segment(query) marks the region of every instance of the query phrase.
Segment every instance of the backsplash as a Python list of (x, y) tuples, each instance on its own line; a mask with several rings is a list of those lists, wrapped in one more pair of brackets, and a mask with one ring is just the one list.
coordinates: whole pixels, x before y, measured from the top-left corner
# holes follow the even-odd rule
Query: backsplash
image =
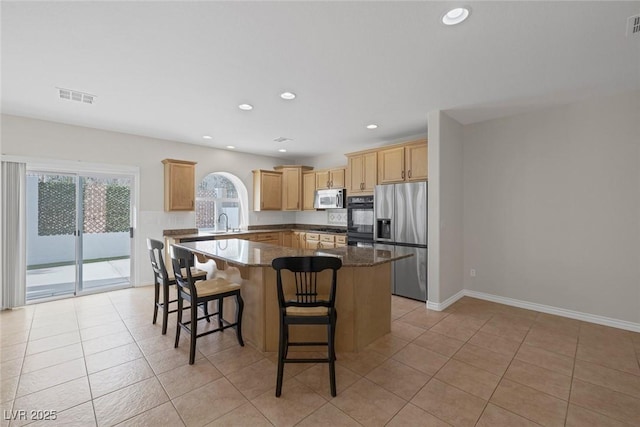
[(347, 226), (347, 213), (346, 209), (337, 209), (333, 210), (327, 210), (327, 223), (332, 225)]

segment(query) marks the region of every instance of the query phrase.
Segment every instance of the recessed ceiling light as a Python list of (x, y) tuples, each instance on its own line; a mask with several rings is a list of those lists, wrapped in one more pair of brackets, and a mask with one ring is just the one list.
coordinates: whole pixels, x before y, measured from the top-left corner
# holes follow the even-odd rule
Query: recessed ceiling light
[(227, 145), (226, 148), (231, 149), (235, 149), (235, 146), (231, 145)]
[(376, 124), (370, 124), (365, 127), (368, 129), (377, 129), (378, 127), (378, 125)]
[(211, 140), (212, 138), (212, 136), (206, 135), (205, 134), (202, 138), (207, 140)]
[(296, 98), (296, 94), (291, 92), (284, 92), (280, 94), (280, 96), (281, 98), (287, 100), (292, 100)]
[(253, 108), (254, 107), (250, 104), (241, 104), (237, 107), (240, 109), (246, 111), (252, 110)]
[(287, 150), (283, 148), (278, 150), (278, 151), (282, 153), (287, 152)]
[(467, 19), (470, 13), (470, 7), (459, 7), (450, 10), (442, 16), (442, 20), (443, 24), (448, 25), (455, 25), (460, 23)]

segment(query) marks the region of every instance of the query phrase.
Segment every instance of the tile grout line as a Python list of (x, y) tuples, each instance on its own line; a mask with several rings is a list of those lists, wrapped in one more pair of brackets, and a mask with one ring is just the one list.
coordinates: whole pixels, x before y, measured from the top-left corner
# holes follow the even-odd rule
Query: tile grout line
[(578, 349), (580, 344), (580, 333), (582, 329), (582, 321), (578, 325), (578, 335), (576, 345), (576, 347), (573, 358), (573, 362), (571, 378), (569, 393), (568, 399), (567, 410), (565, 414), (565, 425), (566, 425), (568, 418), (569, 407), (571, 404), (571, 396), (573, 392), (573, 387), (575, 376), (575, 370), (576, 366)]
[[(153, 378), (159, 383), (168, 399), (171, 404), (176, 412), (182, 423), (186, 426), (186, 424), (183, 419), (181, 415), (173, 403), (162, 383), (158, 378), (158, 376), (151, 366), (147, 359), (145, 354), (140, 347), (137, 340), (133, 334), (130, 327), (117, 309), (109, 294), (109, 299), (120, 319), (124, 325), (127, 331), (131, 336), (135, 345), (138, 349), (142, 357), (133, 360), (137, 360), (141, 358), (144, 359), (147, 364), (150, 368), (153, 374)], [(166, 401), (160, 404), (134, 415), (133, 416), (119, 422), (118, 425), (128, 420), (143, 414), (167, 403)], [(150, 379), (148, 378), (144, 379), (128, 385), (127, 388), (131, 385), (137, 384), (141, 382)], [(98, 425), (97, 420), (97, 414), (95, 414), (95, 405), (94, 408), (94, 414), (96, 417), (96, 425)], [(123, 345), (124, 346), (132, 343), (128, 343)], [(103, 396), (109, 395), (108, 393)], [(123, 346), (118, 346), (118, 348)], [(107, 351), (112, 349), (108, 349)], [(114, 392), (118, 390), (114, 390)], [(93, 398), (92, 403), (93, 405)]]
[[(505, 376), (512, 364), (525, 341), (532, 329), (531, 325), (530, 325), (526, 335), (525, 335), (510, 361), (509, 364), (501, 376), (496, 386), (492, 392), (480, 416), (476, 422), (477, 424), (484, 413), (487, 407), (503, 379), (505, 379)], [(505, 408), (494, 402), (491, 403), (507, 411), (537, 424), (538, 423), (520, 414), (514, 412), (509, 409)], [(534, 324), (539, 317), (539, 312), (531, 323)]]
[[(412, 397), (406, 404), (410, 404), (413, 399), (431, 380), (435, 379), (442, 382), (442, 381), (434, 377), (444, 368), (449, 361), (453, 359), (453, 356), (459, 352), (461, 348), (471, 340), (475, 334), (496, 314), (492, 314), (473, 335), (470, 336), (457, 351), (450, 356), (443, 355), (435, 351), (428, 349), (426, 349), (432, 351), (435, 353), (443, 356), (448, 358), (447, 360), (431, 377)], [(431, 331), (432, 330), (431, 329), (454, 313), (456, 312), (454, 311), (451, 313), (449, 313), (425, 331), (430, 331), (438, 334), (448, 338), (458, 339), (444, 334), (442, 334), (436, 331)], [(478, 397), (474, 395), (451, 384), (444, 382), (447, 385), (472, 396)], [(448, 424), (449, 423), (436, 415), (422, 408), (420, 409), (428, 413), (438, 419)], [(484, 407), (483, 410), (480, 414), (476, 423), (478, 422), (484, 412)], [(412, 340), (410, 343), (413, 343), (422, 334)], [(399, 360), (398, 362), (406, 366), (409, 366), (400, 361)], [(424, 347), (418, 346), (422, 348)]]

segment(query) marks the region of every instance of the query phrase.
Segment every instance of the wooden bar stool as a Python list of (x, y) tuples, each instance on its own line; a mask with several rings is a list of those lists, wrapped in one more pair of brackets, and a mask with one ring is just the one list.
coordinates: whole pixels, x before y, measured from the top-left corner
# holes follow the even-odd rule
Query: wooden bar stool
[[(167, 330), (168, 315), (177, 311), (177, 309), (170, 310), (169, 304), (177, 302), (177, 299), (169, 300), (169, 287), (176, 284), (175, 277), (168, 275), (163, 256), (164, 244), (160, 241), (149, 238), (147, 238), (147, 245), (154, 277), (155, 295), (154, 302), (153, 325), (157, 321), (158, 309), (162, 310), (162, 335), (166, 334)], [(193, 267), (193, 257), (185, 267), (188, 265), (194, 280), (206, 280), (207, 272)], [(208, 308), (205, 303), (203, 310), (209, 322)], [(163, 297), (162, 302), (159, 299), (161, 288)]]
[[(273, 259), (272, 266), (277, 272), (277, 288), (280, 317), (280, 329), (276, 397), (280, 397), (282, 389), (284, 363), (329, 363), (331, 396), (336, 396), (335, 364), (335, 332), (337, 317), (335, 305), (337, 278), (337, 272), (342, 266), (342, 262), (338, 257), (308, 256), (306, 257), (284, 257)], [(327, 325), (327, 342), (289, 342), (289, 325)], [(287, 359), (289, 346), (316, 346), (327, 345), (327, 359)], [(333, 270), (330, 283), (328, 285), (328, 295), (318, 294), (323, 290), (319, 288), (318, 279), (318, 273), (328, 269)], [(294, 290), (283, 287), (282, 270), (288, 270), (293, 273), (295, 284), (295, 295), (289, 295), (285, 292)]]
[[(203, 336), (229, 328), (235, 327), (237, 338), (240, 346), (244, 346), (241, 329), (244, 303), (240, 293), (240, 285), (221, 278), (217, 278), (201, 281), (197, 281), (193, 278), (190, 269), (179, 269), (194, 255), (188, 250), (171, 244), (170, 253), (178, 290), (178, 308), (176, 337), (174, 347), (178, 347), (181, 328), (190, 333), (190, 349), (189, 364), (193, 364), (195, 360), (196, 340)], [(218, 328), (197, 334), (197, 322), (207, 316), (197, 317), (197, 306), (202, 303), (206, 304), (213, 300), (217, 301), (218, 312), (212, 314), (218, 315)], [(235, 295), (236, 301), (236, 316), (235, 323), (230, 323), (223, 319), (222, 306), (223, 298)], [(190, 321), (182, 322), (182, 316), (184, 300), (190, 301)]]

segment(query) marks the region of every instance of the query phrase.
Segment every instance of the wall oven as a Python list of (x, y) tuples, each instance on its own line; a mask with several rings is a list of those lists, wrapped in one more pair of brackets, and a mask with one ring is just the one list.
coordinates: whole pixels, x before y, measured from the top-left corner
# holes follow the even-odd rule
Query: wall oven
[(363, 246), (372, 245), (374, 241), (374, 195), (368, 195), (366, 196), (351, 196), (347, 198), (347, 213), (348, 217), (347, 232), (348, 245), (359, 246)]

